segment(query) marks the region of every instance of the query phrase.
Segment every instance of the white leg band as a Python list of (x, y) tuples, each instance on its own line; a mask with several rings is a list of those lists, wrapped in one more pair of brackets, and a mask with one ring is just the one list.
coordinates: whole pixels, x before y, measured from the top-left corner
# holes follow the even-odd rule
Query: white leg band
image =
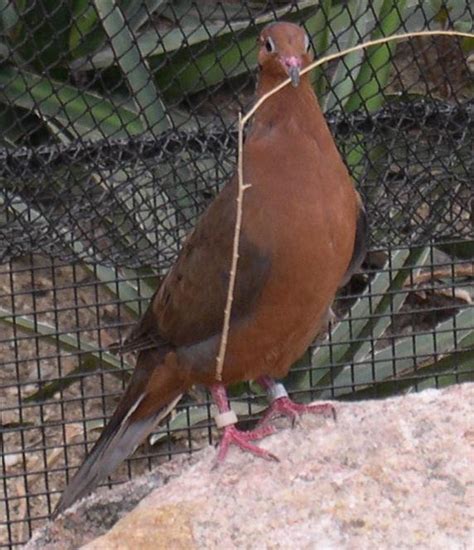
[(283, 384), (279, 383), (276, 383), (270, 387), (267, 391), (267, 395), (270, 401), (272, 402), (280, 398), (284, 397), (288, 397), (288, 394)]
[(230, 425), (236, 424), (238, 420), (237, 416), (233, 410), (230, 410), (216, 415), (215, 414), (214, 418), (217, 428), (221, 429), (226, 427)]

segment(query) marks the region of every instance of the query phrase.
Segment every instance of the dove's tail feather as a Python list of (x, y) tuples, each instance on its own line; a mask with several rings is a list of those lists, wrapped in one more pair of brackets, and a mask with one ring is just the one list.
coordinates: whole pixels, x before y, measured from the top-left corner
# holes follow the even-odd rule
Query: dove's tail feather
[(187, 387), (175, 368), (169, 366), (165, 359), (169, 349), (163, 348), (144, 351), (138, 355), (137, 366), (127, 389), (113, 416), (102, 432), (98, 440), (64, 491), (53, 513), (53, 518), (96, 488), (98, 484), (114, 471), (122, 461), (133, 453), (138, 446), (162, 419), (172, 410)]

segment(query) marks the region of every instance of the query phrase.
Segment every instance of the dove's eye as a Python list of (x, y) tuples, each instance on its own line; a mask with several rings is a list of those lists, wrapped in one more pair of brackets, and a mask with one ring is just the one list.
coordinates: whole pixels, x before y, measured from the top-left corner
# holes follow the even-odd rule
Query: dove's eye
[(267, 38), (265, 41), (265, 47), (267, 51), (267, 52), (272, 53), (275, 51), (275, 45), (271, 37), (267, 37)]

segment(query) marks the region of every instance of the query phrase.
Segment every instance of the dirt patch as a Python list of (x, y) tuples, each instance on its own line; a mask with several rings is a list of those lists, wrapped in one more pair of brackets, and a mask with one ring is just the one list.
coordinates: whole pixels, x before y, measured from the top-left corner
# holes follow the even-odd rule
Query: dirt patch
[[(111, 371), (101, 368), (93, 372), (77, 372), (73, 383), (64, 389), (59, 389), (39, 402), (28, 402), (29, 398), (52, 383), (62, 380), (80, 367), (87, 369), (89, 353), (67, 352), (56, 337), (45, 339), (1, 323), (0, 328), (0, 351), (1, 355), (0, 388), (4, 481), (2, 489), (4, 500), (0, 514), (10, 525), (0, 525), (0, 541), (27, 542), (32, 530), (42, 524), (52, 510), (66, 482), (65, 467), (71, 472), (82, 462), (86, 446), (98, 438), (105, 414), (110, 415), (114, 410), (125, 383), (124, 376), (134, 359), (129, 356), (130, 364), (124, 361), (122, 370)], [(110, 293), (89, 271), (80, 266), (66, 265), (38, 256), (0, 267), (0, 308), (17, 313), (17, 326), (21, 325), (23, 316), (39, 324), (51, 326), (57, 334), (67, 334), (99, 351), (120, 337), (134, 318), (121, 304), (115, 303)], [(150, 448), (145, 445), (128, 464), (124, 464), (112, 478), (113, 482), (123, 481), (147, 470), (153, 465), (169, 458), (171, 448)], [(183, 439), (174, 444), (173, 452), (187, 451), (189, 440)]]

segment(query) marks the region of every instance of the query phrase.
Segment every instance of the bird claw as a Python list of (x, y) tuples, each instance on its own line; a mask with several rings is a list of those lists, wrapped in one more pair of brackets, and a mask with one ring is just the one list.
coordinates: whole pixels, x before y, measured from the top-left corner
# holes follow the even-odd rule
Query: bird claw
[(300, 418), (304, 414), (322, 414), (326, 416), (331, 414), (335, 422), (337, 419), (335, 407), (330, 403), (321, 403), (309, 405), (299, 404), (294, 402), (288, 397), (280, 397), (272, 402), (266, 411), (263, 417), (259, 422), (256, 429), (266, 426), (269, 421), (278, 416), (285, 416), (291, 419), (293, 429), (296, 426)]
[(279, 462), (279, 458), (272, 453), (262, 448), (252, 444), (251, 441), (262, 439), (274, 433), (277, 430), (271, 426), (266, 426), (258, 427), (253, 430), (247, 431), (238, 430), (234, 425), (229, 425), (224, 428), (224, 432), (220, 442), (216, 461), (213, 467), (214, 470), (224, 461), (230, 446), (235, 445), (243, 451), (249, 452), (261, 458), (268, 460)]

